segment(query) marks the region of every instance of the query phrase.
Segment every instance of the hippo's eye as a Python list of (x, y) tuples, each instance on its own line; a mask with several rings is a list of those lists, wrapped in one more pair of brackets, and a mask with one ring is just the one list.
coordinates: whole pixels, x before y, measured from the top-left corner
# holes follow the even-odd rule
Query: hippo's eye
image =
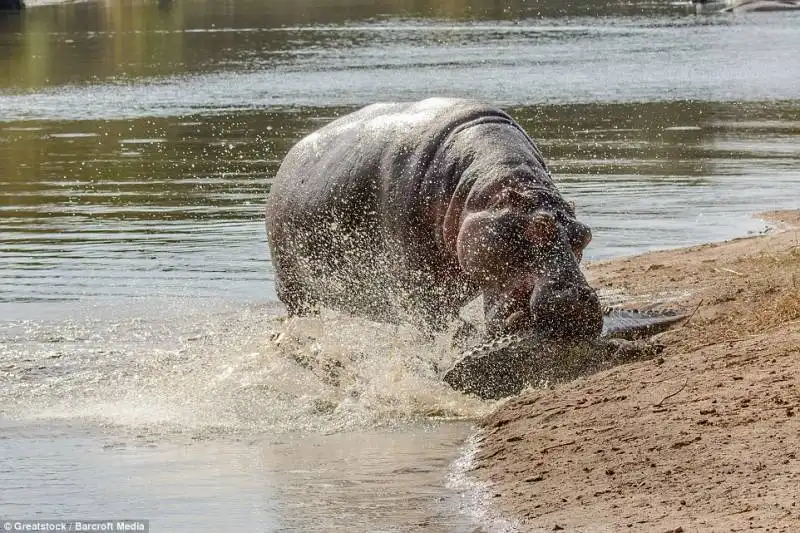
[(540, 212), (535, 215), (526, 228), (524, 234), (527, 241), (536, 245), (546, 245), (551, 243), (556, 240), (559, 234), (559, 224), (553, 214), (549, 212)]

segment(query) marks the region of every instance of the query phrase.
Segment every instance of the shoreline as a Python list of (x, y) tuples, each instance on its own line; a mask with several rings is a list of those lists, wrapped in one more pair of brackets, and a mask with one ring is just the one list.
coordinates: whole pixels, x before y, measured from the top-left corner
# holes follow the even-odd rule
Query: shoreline
[(795, 451), (800, 425), (800, 210), (757, 214), (777, 226), (766, 234), (591, 263), (587, 269), (590, 283), (623, 298), (627, 306), (656, 301), (686, 309), (698, 309), (686, 324), (659, 335), (666, 348), (660, 358), (620, 366), (544, 390), (528, 390), (500, 405), (494, 412), (478, 422), (477, 447), (469, 474), (485, 486), (488, 512), (513, 522), (519, 531), (724, 531), (771, 527), (778, 532), (800, 529), (800, 503), (795, 502), (800, 475), (800, 460)]

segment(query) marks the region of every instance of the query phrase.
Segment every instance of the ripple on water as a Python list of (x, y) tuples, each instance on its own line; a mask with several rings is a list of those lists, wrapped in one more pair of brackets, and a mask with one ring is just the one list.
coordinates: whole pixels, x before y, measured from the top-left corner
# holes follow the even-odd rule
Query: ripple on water
[(73, 139), (76, 138), (91, 138), (99, 136), (97, 133), (85, 132), (67, 132), (65, 133), (53, 133), (49, 134), (50, 137), (55, 138)]
[(120, 144), (155, 144), (164, 143), (168, 140), (164, 138), (129, 138), (131, 139), (125, 139), (119, 140)]

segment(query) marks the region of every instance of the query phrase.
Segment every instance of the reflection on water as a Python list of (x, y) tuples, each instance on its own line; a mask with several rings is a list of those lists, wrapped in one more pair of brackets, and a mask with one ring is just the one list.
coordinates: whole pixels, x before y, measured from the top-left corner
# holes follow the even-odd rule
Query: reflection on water
[(0, 159), (6, 172), (0, 179), (5, 192), (0, 222), (3, 232), (1, 261), (6, 272), (19, 272), (0, 281), (0, 300), (8, 301), (9, 291), (18, 292), (16, 300), (45, 299), (50, 300), (141, 295), (157, 291), (160, 296), (189, 295), (206, 298), (216, 292), (223, 282), (227, 293), (240, 296), (255, 293), (269, 297), (262, 208), (267, 189), (267, 176), (274, 170), (289, 141), (275, 137), (280, 126), (268, 117), (224, 117), (201, 123), (179, 119), (102, 122), (26, 123), (24, 127), (0, 127)]
[[(41, 5), (51, 3), (40, 0), (27, 0), (31, 9), (21, 14), (0, 13), (0, 30), (7, 53), (0, 58), (10, 69), (0, 69), (4, 85), (23, 88), (134, 78), (206, 71), (221, 67), (231, 70), (286, 63), (304, 55), (332, 48), (357, 49), (369, 43), (357, 31), (352, 33), (348, 26), (359, 23), (392, 20), (424, 19), (432, 21), (466, 22), (486, 21), (511, 23), (547, 17), (551, 18), (662, 14), (674, 20), (686, 12), (664, 3), (634, 2), (623, 4), (614, 0), (584, 0), (565, 3), (559, 0), (542, 0), (534, 3), (518, 0), (499, 2), (491, 0), (380, 0), (372, 2), (354, 2), (350, 0), (305, 0), (297, 2), (265, 2), (261, 0), (246, 0), (210, 2), (206, 0), (160, 1), (136, 0), (68, 3), (64, 5)], [(453, 37), (446, 35), (424, 37), (430, 45), (447, 44)], [(419, 23), (406, 26), (408, 32), (418, 33)], [(463, 30), (472, 33), (469, 25)]]
[[(351, 10), (330, 2), (208, 2), (181, 2), (165, 12), (152, 2), (133, 3), (117, 1), (42, 7), (12, 18), (0, 19), (5, 54), (0, 61), (0, 103), (5, 119), (99, 119), (181, 115), (276, 108), (354, 106), (381, 100), (409, 100), (443, 94), (478, 98), (504, 105), (682, 100), (725, 101), (756, 101), (799, 98), (800, 66), (794, 52), (800, 48), (800, 13), (764, 14), (759, 17), (685, 16), (685, 9), (664, 3), (633, 3), (624, 9), (618, 2), (570, 2), (568, 9), (555, 2), (509, 5), (492, 2), (399, 2), (386, 5), (359, 2)], [(464, 14), (453, 19), (447, 13)]]
[(493, 407), (447, 389), (438, 374), (456, 356), (445, 339), (420, 339), (417, 332), (334, 316), (276, 324), (279, 311), (264, 233), (263, 206), (273, 174), (290, 146), (306, 133), (368, 102), (448, 95), (480, 98), (507, 108), (542, 146), (563, 191), (594, 230), (589, 259), (728, 238), (764, 227), (747, 216), (761, 210), (796, 206), (800, 191), (800, 13), (695, 16), (671, 2), (431, 0), (306, 0), (279, 3), (260, 0), (117, 0), (61, 3), (32, 0), (24, 13), (0, 13), (0, 424), (2, 442), (0, 508), (23, 517), (139, 515), (168, 531), (218, 531), (242, 526), (279, 531), (473, 531), (442, 480), (467, 429), (463, 422)]

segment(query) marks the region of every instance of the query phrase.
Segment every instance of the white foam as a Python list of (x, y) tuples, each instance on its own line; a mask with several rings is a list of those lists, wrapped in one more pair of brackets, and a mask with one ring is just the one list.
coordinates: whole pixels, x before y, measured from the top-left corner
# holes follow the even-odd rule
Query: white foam
[(505, 518), (491, 508), (492, 493), (490, 485), (476, 478), (470, 474), (474, 466), (474, 459), (484, 435), (479, 430), (467, 439), (458, 458), (451, 466), (451, 470), (446, 487), (461, 494), (460, 511), (469, 516), (471, 520), (489, 533), (512, 533), (520, 531), (521, 527), (518, 521)]

